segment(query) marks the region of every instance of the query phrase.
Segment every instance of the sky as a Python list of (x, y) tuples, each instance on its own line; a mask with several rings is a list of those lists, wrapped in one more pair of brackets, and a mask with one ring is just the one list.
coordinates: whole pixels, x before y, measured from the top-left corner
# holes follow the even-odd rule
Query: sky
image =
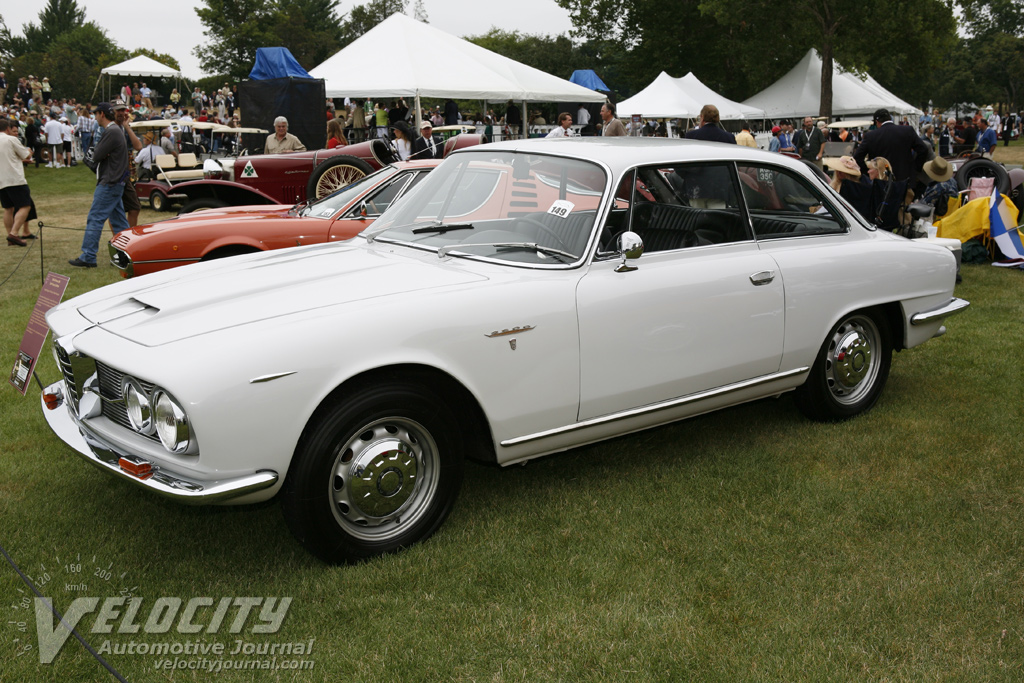
[[(192, 51), (195, 46), (205, 42), (203, 27), (193, 9), (202, 5), (201, 0), (177, 0), (171, 4), (163, 0), (133, 0), (127, 3), (119, 3), (78, 0), (78, 5), (85, 9), (87, 21), (96, 22), (121, 47), (130, 51), (139, 47), (146, 47), (177, 58), (185, 77), (191, 80), (205, 75)], [(435, 27), (460, 37), (485, 33), (493, 26), (529, 34), (546, 34), (555, 35), (569, 31), (571, 27), (568, 12), (557, 5), (554, 0), (474, 0), (468, 3), (460, 0), (423, 0), (429, 23)], [(38, 22), (38, 14), (46, 4), (46, 0), (27, 0), (7, 3), (0, 12), (8, 28), (15, 34), (22, 34), (21, 28), (25, 23)], [(340, 0), (338, 8), (339, 17), (347, 14), (354, 6), (364, 3), (354, 0)]]

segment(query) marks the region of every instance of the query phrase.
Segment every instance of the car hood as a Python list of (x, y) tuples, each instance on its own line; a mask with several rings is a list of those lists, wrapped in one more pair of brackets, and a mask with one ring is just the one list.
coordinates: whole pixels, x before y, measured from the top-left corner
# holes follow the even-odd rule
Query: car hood
[(206, 210), (182, 215), (176, 218), (138, 227), (131, 229), (130, 236), (150, 234), (168, 229), (177, 229), (185, 225), (198, 224), (204, 224), (212, 221), (220, 224), (227, 222), (250, 220), (256, 217), (278, 218), (287, 217), (293, 205), (255, 205), (251, 206)]
[(428, 263), (416, 254), (400, 254), (361, 242), (357, 245), (328, 244), (265, 252), (184, 267), (101, 288), (64, 304), (76, 306), (80, 316), (110, 332), (145, 346), (156, 346), (232, 327), (336, 305), (408, 292), (427, 290), (485, 280), (485, 276), (440, 263)]

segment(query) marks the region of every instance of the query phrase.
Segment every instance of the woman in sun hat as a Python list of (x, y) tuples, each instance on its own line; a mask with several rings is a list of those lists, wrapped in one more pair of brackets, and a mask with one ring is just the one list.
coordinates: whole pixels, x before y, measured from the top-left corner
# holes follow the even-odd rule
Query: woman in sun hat
[(861, 183), (862, 179), (862, 175), (859, 166), (856, 161), (852, 156), (843, 156), (836, 158), (827, 158), (823, 160), (824, 166), (833, 172), (833, 177), (830, 185), (838, 192), (842, 193), (841, 187), (844, 181), (856, 183)]

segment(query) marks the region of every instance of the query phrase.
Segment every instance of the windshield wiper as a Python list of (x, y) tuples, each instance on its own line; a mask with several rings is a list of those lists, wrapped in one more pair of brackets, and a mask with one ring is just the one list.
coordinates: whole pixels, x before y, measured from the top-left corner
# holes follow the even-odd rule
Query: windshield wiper
[(444, 233), (451, 230), (475, 229), (473, 225), (469, 223), (457, 223), (445, 224), (436, 222), (422, 227), (414, 228), (411, 231), (412, 234), (435, 233)]
[[(447, 245), (439, 248), (437, 253), (439, 258), (447, 256), (449, 252), (466, 247), (478, 247), (483, 246), (494, 247), (500, 250), (517, 249), (524, 249), (529, 250), (549, 256), (557, 257), (564, 262), (572, 262), (579, 258), (577, 255), (558, 249), (530, 242), (505, 242), (503, 243), (491, 243), (461, 244)], [(562, 259), (570, 259), (567, 261)]]

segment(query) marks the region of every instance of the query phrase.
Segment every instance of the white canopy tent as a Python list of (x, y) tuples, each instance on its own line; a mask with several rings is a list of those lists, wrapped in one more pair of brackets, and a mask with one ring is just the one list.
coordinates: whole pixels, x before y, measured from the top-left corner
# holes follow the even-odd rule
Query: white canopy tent
[(108, 96), (109, 94), (109, 84), (111, 76), (121, 76), (155, 78), (173, 78), (177, 80), (183, 80), (181, 71), (164, 65), (145, 55), (139, 55), (128, 60), (102, 69), (93, 92), (94, 96), (105, 74), (108, 78)]
[(647, 118), (666, 118), (697, 119), (702, 108), (707, 104), (714, 104), (719, 110), (721, 120), (741, 120), (766, 118), (763, 110), (730, 100), (719, 94), (704, 84), (691, 72), (680, 78), (674, 78), (662, 71), (654, 81), (634, 96), (617, 104), (617, 113), (621, 116), (640, 115)]
[(692, 96), (704, 104), (713, 104), (718, 108), (721, 120), (736, 120), (759, 119), (765, 118), (765, 113), (762, 109), (737, 102), (726, 98), (704, 84), (691, 71), (678, 80), (683, 88)]
[(525, 102), (604, 102), (604, 95), (507, 58), (397, 12), (309, 72), (312, 77), (324, 79), (327, 97), (415, 97), (418, 127), (420, 110), (420, 96), (497, 101), (513, 100), (522, 102), (525, 116)]
[(692, 119), (697, 117), (703, 104), (687, 92), (679, 83), (682, 79), (671, 77), (663, 70), (653, 82), (633, 96), (616, 104), (617, 113), (621, 116), (627, 116), (638, 114), (648, 118), (677, 118)]
[[(793, 118), (809, 115), (817, 115), (820, 105), (822, 60), (814, 49), (810, 49), (801, 61), (779, 80), (761, 92), (746, 100), (744, 104), (763, 109), (770, 118)], [(880, 108), (887, 108), (892, 114), (920, 116), (923, 112), (892, 94), (869, 76), (864, 81), (852, 73), (842, 71), (839, 65), (833, 61), (833, 116), (846, 116), (868, 114)]]

